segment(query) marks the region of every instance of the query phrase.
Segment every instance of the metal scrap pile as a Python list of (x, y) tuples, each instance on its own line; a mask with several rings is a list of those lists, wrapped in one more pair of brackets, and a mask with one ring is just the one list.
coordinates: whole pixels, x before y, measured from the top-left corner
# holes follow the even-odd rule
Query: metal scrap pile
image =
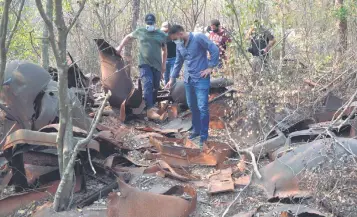
[[(299, 182), (306, 171), (324, 163), (330, 150), (337, 156), (357, 154), (357, 144), (354, 119), (357, 103), (352, 103), (348, 108), (338, 110), (342, 105), (342, 101), (330, 95), (322, 107), (309, 118), (300, 119), (300, 115), (286, 116), (276, 126), (265, 140), (241, 151), (230, 142), (208, 141), (201, 150), (194, 142), (187, 139), (187, 133), (191, 127), (191, 115), (189, 111), (184, 111), (185, 97), (182, 83), (178, 82), (171, 90), (160, 92), (159, 103), (161, 112), (168, 112), (169, 120), (161, 126), (145, 121), (140, 115), (144, 108), (140, 82), (135, 86), (124, 61), (106, 41), (97, 38), (102, 73), (101, 83), (105, 92), (110, 90), (113, 94), (109, 101), (110, 107), (120, 109), (119, 115), (112, 113), (109, 118), (116, 124), (108, 126), (100, 125), (90, 143), (83, 147), (77, 158), (76, 169), (76, 184), (74, 191), (81, 196), (74, 200), (74, 206), (84, 209), (100, 199), (107, 197), (107, 203), (99, 215), (127, 217), (154, 216), (169, 217), (176, 216), (185, 217), (193, 213), (199, 205), (198, 192), (201, 188), (211, 196), (238, 191), (249, 184), (260, 187), (265, 190), (268, 201), (273, 209), (262, 211), (258, 205), (248, 213), (231, 212), (232, 216), (306, 216), (328, 216), (305, 205), (290, 205), (295, 201), (312, 196)], [(46, 70), (32, 63), (17, 61), (7, 64), (4, 88), (0, 99), (4, 104), (0, 105), (6, 114), (5, 123), (6, 134), (1, 143), (0, 169), (1, 190), (7, 197), (0, 199), (0, 216), (5, 216), (35, 201), (41, 201), (54, 194), (57, 188), (59, 179), (56, 136), (58, 131), (58, 98), (57, 83)], [(232, 112), (227, 102), (234, 89), (228, 89), (233, 84), (227, 79), (212, 79), (210, 95), (210, 129), (226, 131), (225, 117)], [(73, 132), (75, 141), (86, 137), (90, 121), (77, 97), (70, 91), (75, 106), (73, 116), (74, 123)], [(162, 190), (149, 192), (139, 186), (133, 187), (134, 181), (143, 176), (172, 180), (181, 184)], [(72, 81), (69, 87), (83, 88), (85, 94), (91, 84), (71, 58), (71, 63), (74, 68), (72, 79), (86, 81), (79, 84)], [(249, 176), (246, 164), (252, 156), (246, 153), (250, 153), (258, 160), (265, 158), (271, 162), (254, 172), (261, 174), (261, 178), (255, 175)], [(49, 216), (49, 204), (36, 209), (34, 216)], [(128, 115), (137, 116), (135, 121), (126, 125), (122, 122), (128, 121)], [(240, 157), (240, 162), (232, 161), (232, 157), (238, 158), (237, 152), (244, 153)], [(93, 98), (94, 106), (100, 102), (100, 94)], [(330, 121), (340, 114), (345, 118), (339, 121)], [(22, 193), (13, 195), (7, 186), (14, 186), (14, 191)], [(289, 203), (283, 206), (276, 206), (276, 202)], [(198, 173), (197, 168), (208, 172)]]

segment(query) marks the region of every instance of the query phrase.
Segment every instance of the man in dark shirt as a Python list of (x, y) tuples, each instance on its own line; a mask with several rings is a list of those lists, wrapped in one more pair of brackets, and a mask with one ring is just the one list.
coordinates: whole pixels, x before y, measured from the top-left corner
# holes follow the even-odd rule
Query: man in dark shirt
[(253, 55), (253, 59), (252, 64), (254, 73), (255, 72), (259, 72), (263, 69), (262, 66), (267, 63), (267, 59), (270, 49), (275, 45), (276, 41), (274, 37), (270, 31), (262, 26), (260, 21), (259, 20), (255, 20), (253, 25), (249, 30), (246, 35), (246, 40), (250, 40), (251, 45), (247, 52), (249, 52)]
[[(166, 70), (164, 73), (164, 77), (165, 85), (167, 84), (170, 78), (170, 75), (173, 69), (174, 64), (176, 59), (176, 44), (171, 40), (167, 42), (167, 55), (166, 66)], [(162, 31), (167, 34), (168, 33), (171, 26), (169, 22), (164, 22), (163, 24), (162, 22), (161, 31)]]

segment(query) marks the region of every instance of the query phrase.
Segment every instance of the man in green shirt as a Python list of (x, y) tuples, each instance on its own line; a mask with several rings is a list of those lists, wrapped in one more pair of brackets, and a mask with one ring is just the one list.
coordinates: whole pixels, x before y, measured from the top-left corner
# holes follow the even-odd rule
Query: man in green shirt
[(166, 46), (167, 36), (165, 33), (155, 27), (156, 19), (153, 14), (147, 14), (145, 17), (146, 28), (139, 28), (125, 37), (120, 44), (117, 49), (117, 54), (120, 55), (123, 47), (128, 43), (130, 39), (137, 39), (139, 43), (139, 66), (140, 76), (143, 83), (144, 95), (144, 99), (146, 103), (147, 115), (149, 119), (160, 120), (166, 119), (167, 115), (166, 113), (160, 116), (154, 106), (156, 102), (157, 94), (158, 90), (160, 86), (160, 82), (162, 75), (166, 70), (167, 48)]

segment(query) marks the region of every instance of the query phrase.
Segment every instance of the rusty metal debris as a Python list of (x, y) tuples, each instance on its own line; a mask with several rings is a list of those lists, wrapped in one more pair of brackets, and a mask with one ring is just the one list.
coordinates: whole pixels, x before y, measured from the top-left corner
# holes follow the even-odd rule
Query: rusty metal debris
[[(141, 216), (150, 217), (171, 217), (175, 216), (180, 217), (187, 217), (196, 209), (197, 197), (196, 191), (192, 187), (186, 186), (174, 186), (172, 191), (169, 190), (166, 195), (155, 194), (148, 192), (143, 192), (136, 189), (119, 180), (119, 192), (111, 193), (108, 198), (107, 217), (137, 217)], [(184, 194), (184, 193), (189, 195), (192, 199), (186, 200), (176, 196), (172, 196), (172, 194)]]
[(138, 89), (135, 88), (132, 80), (130, 74), (130, 67), (126, 66), (122, 57), (117, 55), (115, 49), (107, 42), (103, 39), (95, 39), (95, 41), (99, 50), (99, 55), (101, 63), (101, 80), (105, 91), (111, 90), (112, 94), (109, 100), (110, 105), (117, 108), (121, 108), (121, 115), (120, 117), (121, 121), (125, 121), (127, 110), (131, 108), (137, 108), (141, 105), (142, 99), (142, 89), (141, 84), (139, 79)]
[(181, 146), (176, 146), (169, 144), (164, 144), (157, 139), (150, 137), (150, 143), (154, 145), (157, 150), (159, 151), (161, 159), (165, 161), (170, 165), (183, 166), (187, 166), (193, 164), (205, 165), (212, 166), (216, 166), (216, 165), (224, 162), (227, 158), (231, 156), (232, 150), (226, 143), (212, 142), (210, 141), (206, 143), (203, 152), (198, 148), (189, 148)]
[[(0, 200), (0, 216), (7, 216), (19, 209), (26, 206), (34, 201), (39, 201), (52, 196), (53, 197), (56, 191), (59, 184), (59, 181), (54, 181), (56, 182), (51, 183), (46, 186), (43, 186), (39, 188), (34, 191), (27, 192), (7, 197)], [(79, 177), (76, 182), (75, 188), (74, 191), (77, 192), (81, 189), (81, 183)]]
[(168, 177), (182, 181), (191, 181), (198, 180), (201, 178), (200, 177), (192, 175), (185, 169), (181, 167), (178, 167), (174, 168), (164, 161), (160, 160), (158, 161), (157, 161), (155, 165), (145, 169), (144, 172), (144, 174), (156, 173), (160, 171), (166, 176)]
[(269, 198), (284, 198), (298, 196), (305, 196), (309, 193), (300, 189), (299, 182), (299, 177), (303, 174), (303, 170), (310, 169), (326, 160), (326, 154), (329, 146), (333, 145), (334, 149), (334, 153), (336, 156), (340, 156), (345, 153), (357, 154), (357, 140), (349, 138), (328, 138), (318, 140), (298, 146), (292, 151), (288, 152), (271, 163), (260, 169), (263, 179), (253, 179), (253, 183), (264, 187)]
[(208, 192), (211, 194), (220, 193), (234, 190), (234, 183), (232, 177), (232, 168), (226, 168), (228, 169), (220, 170), (214, 174), (209, 177), (210, 183), (209, 182)]

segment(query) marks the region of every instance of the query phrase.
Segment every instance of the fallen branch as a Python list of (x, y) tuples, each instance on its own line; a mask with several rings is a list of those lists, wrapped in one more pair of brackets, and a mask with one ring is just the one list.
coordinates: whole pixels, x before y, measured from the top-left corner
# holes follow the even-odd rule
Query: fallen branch
[(250, 176), (250, 178), (249, 182), (238, 194), (232, 202), (231, 202), (222, 215), (222, 217), (225, 217), (226, 215), (229, 211), (232, 205), (237, 201), (241, 194), (243, 192), (249, 187), (252, 181), (253, 171)]
[(55, 210), (58, 211), (58, 210), (60, 206), (59, 202), (61, 198), (62, 192), (66, 183), (70, 178), (70, 174), (72, 174), (73, 173), (74, 165), (78, 153), (80, 148), (84, 145), (87, 145), (92, 138), (93, 135), (102, 113), (104, 109), (105, 105), (107, 101), (111, 95), (111, 91), (109, 90), (105, 97), (105, 98), (94, 120), (93, 120), (91, 128), (86, 138), (83, 139), (79, 141), (78, 142), (75, 146), (67, 166), (66, 167), (62, 176), (61, 179), (60, 183), (56, 192), (53, 205)]
[(245, 150), (241, 150), (238, 145), (232, 137), (230, 132), (229, 131), (226, 123), (225, 122), (225, 127), (228, 135), (231, 141), (232, 141), (236, 148), (236, 151), (239, 153), (248, 154), (250, 155), (252, 159), (252, 163), (254, 170), (255, 173), (258, 178), (261, 179), (262, 177), (259, 171), (256, 161), (255, 156), (252, 151)]

